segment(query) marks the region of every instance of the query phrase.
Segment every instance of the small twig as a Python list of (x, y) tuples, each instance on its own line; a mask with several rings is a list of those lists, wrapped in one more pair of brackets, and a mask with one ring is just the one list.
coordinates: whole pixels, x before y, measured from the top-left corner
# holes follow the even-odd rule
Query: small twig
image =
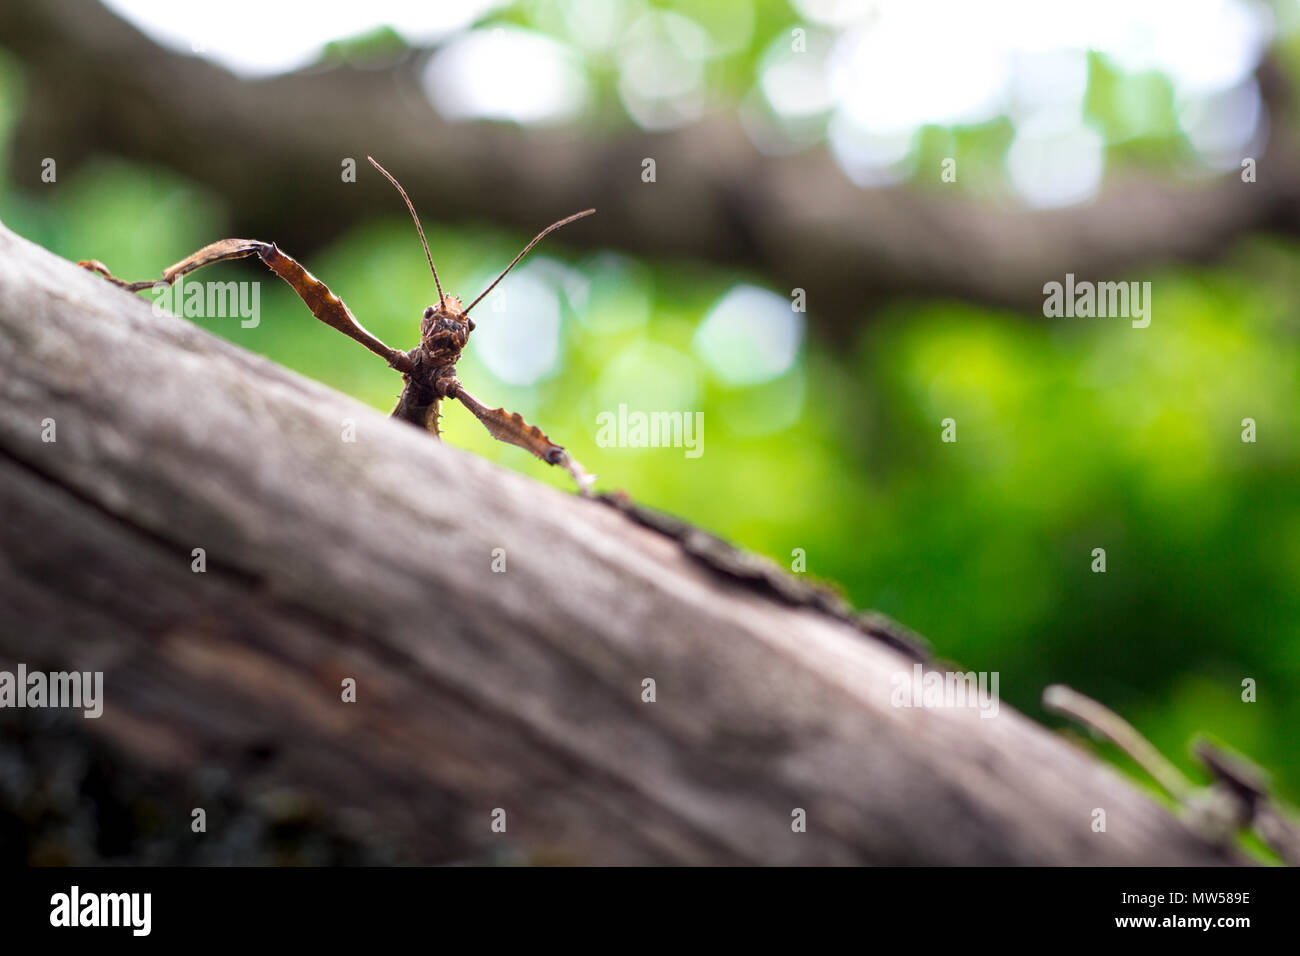
[(1052, 685), (1045, 689), (1042, 703), (1047, 710), (1065, 716), (1105, 737), (1126, 753), (1182, 805), (1181, 818), (1199, 835), (1218, 846), (1225, 846), (1241, 828), (1249, 827), (1288, 865), (1300, 865), (1300, 831), (1277, 800), (1270, 796), (1265, 772), (1247, 760), (1198, 737), (1191, 751), (1216, 779), (1210, 786), (1198, 786), (1189, 780), (1129, 723), (1100, 703), (1064, 685)]
[(1184, 775), (1130, 724), (1102, 704), (1064, 685), (1056, 684), (1046, 688), (1043, 695), (1043, 705), (1047, 710), (1069, 718), (1080, 724), (1090, 728), (1116, 745), (1127, 754), (1180, 803), (1184, 803), (1196, 788)]

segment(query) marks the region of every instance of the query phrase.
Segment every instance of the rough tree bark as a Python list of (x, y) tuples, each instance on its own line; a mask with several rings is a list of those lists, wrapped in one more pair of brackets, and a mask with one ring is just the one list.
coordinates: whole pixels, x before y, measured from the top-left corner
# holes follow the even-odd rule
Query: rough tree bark
[[(1044, 284), (1072, 271), (1079, 279), (1117, 280), (1161, 262), (1218, 258), (1242, 235), (1266, 229), (1294, 235), (1300, 222), (1300, 178), (1290, 101), (1280, 72), (1267, 63), (1260, 76), (1272, 113), (1272, 138), (1254, 183), (1232, 174), (1200, 183), (1143, 177), (1110, 182), (1096, 204), (1041, 212), (961, 198), (951, 190), (858, 189), (821, 149), (790, 157), (762, 157), (729, 112), (671, 133), (522, 128), (499, 123), (447, 123), (430, 107), (419, 85), (427, 54), (420, 50), (383, 69), (321, 68), (248, 83), (203, 60), (163, 49), (92, 0), (0, 4), (0, 46), (20, 57), (26, 72), (26, 97), (11, 156), (16, 180), (38, 189), (42, 158), (57, 157), (62, 172), (93, 153), (106, 151), (179, 169), (230, 203), (230, 234), (263, 237), (304, 256), (351, 224), (386, 210), (402, 215), (385, 183), (369, 175), (340, 189), (340, 161), (373, 154), (398, 175), (428, 220), (491, 219), (528, 233), (572, 210), (596, 206), (600, 214), (568, 241), (748, 269), (783, 287), (807, 290), (813, 327), (831, 335), (848, 333), (876, 308), (897, 296), (946, 296), (1039, 312)], [(657, 182), (648, 186), (639, 179), (644, 156), (657, 162)]]
[[(478, 859), (507, 846), (522, 860), (622, 863), (1204, 864), (1237, 860), (1211, 847), (1103, 763), (1005, 706), (993, 720), (970, 711), (890, 707), (891, 675), (911, 669), (909, 658), (822, 612), (782, 603), (708, 569), (670, 539), (593, 500), (559, 492), (445, 444), (168, 315), (0, 227), (0, 665), (105, 671), (104, 716), (76, 723), (152, 774), (184, 773), (203, 763), (225, 768), (235, 792), (249, 799), (287, 788), (325, 807), (359, 812), (417, 862)], [(340, 702), (344, 677), (358, 681), (357, 703)], [(493, 808), (507, 811), (507, 833), (490, 832)], [(1091, 832), (1092, 811), (1106, 809), (1108, 833)], [(791, 832), (793, 809), (807, 810), (807, 833)], [(657, 702), (641, 702), (643, 678), (657, 681)], [(206, 549), (206, 573), (191, 571), (193, 548)], [(340, 442), (342, 420), (355, 420), (357, 442)], [(489, 571), (495, 548), (504, 549), (506, 573)], [(44, 420), (54, 420), (57, 441), (42, 441)], [(263, 755), (255, 773), (244, 769), (250, 752)], [(173, 825), (188, 839), (188, 810)]]

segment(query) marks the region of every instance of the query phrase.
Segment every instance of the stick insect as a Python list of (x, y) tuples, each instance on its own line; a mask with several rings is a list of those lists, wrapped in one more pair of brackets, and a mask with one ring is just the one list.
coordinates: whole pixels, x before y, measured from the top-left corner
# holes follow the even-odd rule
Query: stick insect
[(525, 422), (519, 414), (486, 406), (467, 391), (456, 376), (455, 366), (476, 324), (468, 314), (538, 242), (556, 229), (596, 212), (590, 208), (555, 222), (538, 234), (485, 290), (465, 308), (458, 297), (444, 294), (415, 208), (401, 184), (371, 156), (368, 161), (398, 190), (416, 225), (435, 283), (439, 304), (426, 307), (422, 315), (420, 343), (407, 353), (391, 348), (364, 328), (342, 301), (329, 288), (274, 244), (257, 240), (225, 239), (212, 243), (163, 271), (161, 280), (127, 282), (117, 278), (98, 260), (83, 260), (79, 264), (133, 293), (162, 284), (170, 286), (177, 278), (212, 263), (256, 255), (273, 272), (290, 284), (317, 319), (350, 337), (387, 361), (390, 366), (403, 374), (404, 387), (390, 416), (418, 426), (440, 439), (439, 420), (442, 400), (457, 399), (483, 424), (494, 438), (521, 447), (550, 465), (564, 467), (577, 482), (580, 492), (588, 495), (594, 480), (564, 448), (551, 441), (540, 429)]

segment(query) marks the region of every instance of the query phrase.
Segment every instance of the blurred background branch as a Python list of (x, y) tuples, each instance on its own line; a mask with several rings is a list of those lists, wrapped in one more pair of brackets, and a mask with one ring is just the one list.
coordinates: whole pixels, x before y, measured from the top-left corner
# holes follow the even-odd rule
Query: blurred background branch
[[(399, 175), (428, 220), (487, 219), (528, 231), (571, 210), (596, 206), (600, 216), (572, 240), (578, 244), (750, 269), (785, 287), (807, 289), (816, 306), (814, 329), (846, 339), (853, 325), (895, 296), (949, 296), (987, 305), (1037, 310), (1043, 284), (1071, 271), (1080, 279), (1104, 280), (1156, 264), (1217, 259), (1241, 235), (1270, 230), (1294, 236), (1300, 228), (1300, 176), (1291, 111), (1269, 111), (1275, 121), (1268, 152), (1257, 157), (1258, 181), (1244, 184), (1238, 170), (1210, 180), (1179, 181), (1152, 171), (1114, 176), (1094, 203), (1067, 209), (1014, 209), (939, 189), (859, 189), (823, 151), (768, 157), (757, 150), (735, 116), (722, 112), (669, 132), (599, 128), (588, 122), (548, 129), (450, 122), (439, 116), (420, 88), (428, 50), (404, 49), (379, 66), (326, 63), (300, 72), (247, 81), (201, 58), (163, 48), (93, 0), (51, 0), (37, 4), (7, 4), (0, 13), (0, 39), (25, 65), (27, 97), (11, 151), (15, 168), (37, 170), (43, 157), (57, 155), (70, 171), (87, 158), (107, 151), (181, 171), (228, 202), (235, 234), (273, 240), (303, 256), (336, 238), (349, 227), (393, 206), (393, 197), (374, 179), (363, 176), (354, 188), (337, 190), (342, 158), (374, 154)], [(656, 162), (656, 182), (641, 185), (644, 158)], [(1283, 81), (1275, 68), (1263, 88), (1280, 98)]]

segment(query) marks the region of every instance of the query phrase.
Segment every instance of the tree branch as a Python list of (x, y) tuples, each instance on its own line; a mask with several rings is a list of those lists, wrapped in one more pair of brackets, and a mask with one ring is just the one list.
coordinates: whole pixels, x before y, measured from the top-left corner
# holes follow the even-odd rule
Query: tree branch
[[(859, 189), (846, 179), (823, 149), (783, 159), (760, 156), (731, 115), (716, 115), (687, 129), (655, 135), (634, 131), (605, 136), (578, 129), (539, 130), (489, 123), (447, 123), (428, 105), (418, 80), (427, 55), (417, 52), (386, 69), (323, 68), (247, 83), (204, 61), (164, 50), (103, 8), (86, 0), (0, 6), (0, 37), (28, 69), (27, 100), (14, 148), (14, 169), (36, 182), (42, 157), (55, 156), (63, 167), (101, 150), (178, 169), (230, 201), (233, 233), (271, 240), (301, 256), (357, 221), (394, 208), (378, 176), (340, 188), (340, 160), (374, 154), (398, 174), (423, 210), (445, 221), (486, 217), (528, 232), (574, 209), (596, 206), (600, 214), (564, 241), (655, 256), (681, 257), (751, 270), (786, 288), (806, 288), (814, 324), (829, 332), (852, 330), (867, 313), (895, 296), (942, 296), (1039, 311), (1043, 284), (1071, 272), (1081, 279), (1114, 280), (1166, 261), (1215, 259), (1243, 234), (1265, 229), (1295, 234), (1300, 220), (1300, 169), (1283, 116), (1275, 116), (1274, 147), (1259, 162), (1259, 182), (1245, 184), (1235, 175), (1200, 184), (1145, 179), (1112, 182), (1095, 204), (1066, 210), (1032, 211), (980, 203), (940, 189)], [(642, 158), (655, 157), (658, 182), (641, 183)]]
[[(1004, 706), (992, 720), (972, 710), (891, 707), (892, 682), (913, 660), (820, 609), (776, 599), (694, 557), (684, 538), (647, 527), (599, 501), (567, 495), (500, 468), (217, 339), (0, 228), (0, 591), (0, 665), (104, 671), (104, 714), (83, 731), (120, 749), (125, 766), (163, 775), (220, 767), (249, 804), (288, 788), (337, 813), (352, 807), (419, 863), (478, 858), (511, 847), (522, 859), (607, 863), (1203, 864), (1229, 861), (1098, 760)], [(1106, 809), (1108, 833), (1091, 832), (1093, 808)], [(494, 807), (507, 811), (507, 833), (490, 831)], [(343, 679), (357, 680), (357, 702), (340, 701)], [(807, 811), (807, 833), (791, 832), (794, 809)], [(356, 443), (339, 441), (344, 419), (355, 421)], [(642, 702), (643, 679), (656, 681), (657, 701)], [(205, 549), (206, 572), (192, 571), (193, 549)], [(185, 804), (167, 824), (188, 829)], [(491, 571), (496, 548), (507, 562), (504, 574)], [(51, 420), (57, 441), (41, 440)]]

